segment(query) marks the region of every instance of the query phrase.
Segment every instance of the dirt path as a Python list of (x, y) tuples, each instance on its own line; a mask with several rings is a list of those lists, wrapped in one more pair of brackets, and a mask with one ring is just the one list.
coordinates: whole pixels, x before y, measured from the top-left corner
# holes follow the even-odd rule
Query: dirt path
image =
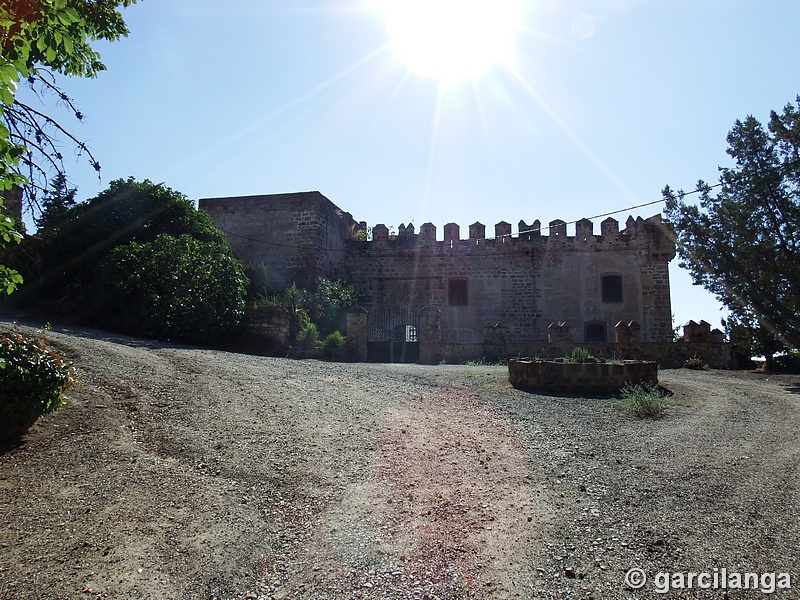
[[(646, 598), (653, 595), (629, 590), (622, 581), (628, 568), (639, 567), (648, 572), (729, 569), (788, 572), (800, 586), (798, 475), (800, 471), (800, 379), (713, 372), (663, 371), (662, 382), (675, 393), (666, 418), (643, 422), (616, 411), (607, 400), (534, 396), (510, 388), (504, 368), (406, 365), (354, 365), (275, 359), (164, 345), (91, 332), (63, 331), (48, 336), (75, 359), (81, 377), (68, 406), (35, 427), (22, 444), (0, 455), (0, 598), (597, 598)], [(721, 591), (684, 590), (685, 598), (721, 598)], [(754, 598), (752, 590), (727, 590), (727, 598)], [(780, 590), (772, 597), (795, 597)]]

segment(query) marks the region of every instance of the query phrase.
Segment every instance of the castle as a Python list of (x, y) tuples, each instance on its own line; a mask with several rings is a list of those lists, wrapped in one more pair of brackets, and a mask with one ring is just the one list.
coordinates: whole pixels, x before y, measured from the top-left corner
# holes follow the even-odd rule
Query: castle
[(498, 222), (490, 238), (480, 222), (469, 226), (466, 240), (455, 223), (445, 224), (441, 241), (433, 224), (400, 226), (394, 236), (384, 224), (375, 225), (368, 237), (366, 223), (357, 221), (317, 191), (285, 194), (201, 199), (199, 205), (225, 233), (236, 256), (245, 263), (264, 266), (273, 287), (312, 282), (318, 276), (343, 279), (366, 293), (363, 310), (348, 316), (348, 340), (361, 346), (363, 358), (397, 360), (399, 354), (414, 361), (455, 360), (480, 356), (553, 355), (577, 345), (589, 346), (597, 355), (625, 357), (636, 352), (639, 358), (655, 357), (663, 362), (677, 360), (691, 349), (677, 350), (673, 338), (668, 265), (675, 255), (674, 232), (658, 215), (646, 219), (629, 217), (622, 229), (612, 217), (600, 222), (598, 233), (587, 218), (574, 223), (574, 235), (568, 235), (567, 223), (556, 219), (543, 228), (539, 221), (519, 223), (515, 234), (510, 223)]

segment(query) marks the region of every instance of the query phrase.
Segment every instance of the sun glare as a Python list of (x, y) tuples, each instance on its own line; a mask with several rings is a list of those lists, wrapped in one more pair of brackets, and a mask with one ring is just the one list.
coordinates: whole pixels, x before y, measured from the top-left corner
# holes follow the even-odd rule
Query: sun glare
[(506, 59), (520, 25), (523, 0), (384, 0), (382, 10), (393, 47), (401, 59), (417, 74), (445, 81), (475, 79), (495, 64)]

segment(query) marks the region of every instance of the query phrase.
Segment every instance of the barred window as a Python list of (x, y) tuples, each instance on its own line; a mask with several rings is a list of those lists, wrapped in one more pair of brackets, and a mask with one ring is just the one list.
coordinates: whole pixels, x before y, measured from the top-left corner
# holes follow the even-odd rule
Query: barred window
[(589, 342), (606, 342), (606, 330), (605, 323), (594, 321), (585, 324), (584, 329), (584, 341)]
[(617, 275), (607, 275), (602, 277), (601, 281), (602, 285), (602, 302), (612, 302), (616, 303), (623, 302), (622, 283), (622, 277)]

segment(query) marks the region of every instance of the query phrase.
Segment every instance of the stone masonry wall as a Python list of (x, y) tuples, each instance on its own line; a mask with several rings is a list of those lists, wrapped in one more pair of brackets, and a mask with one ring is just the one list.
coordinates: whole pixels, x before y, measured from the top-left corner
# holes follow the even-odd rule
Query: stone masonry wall
[(267, 269), (268, 284), (278, 290), (296, 280), (299, 285), (312, 282), (317, 276), (330, 276), (336, 272), (342, 259), (345, 241), (356, 235), (358, 226), (350, 214), (342, 211), (318, 191), (298, 193), (240, 197), (201, 199), (198, 206), (210, 215), (219, 228), (225, 233), (235, 254), (242, 262), (252, 265), (262, 265)]
[[(546, 339), (548, 325), (555, 320), (573, 323), (573, 342), (583, 342), (587, 325), (601, 326), (606, 340), (613, 340), (613, 326), (619, 321), (636, 321), (642, 324), (642, 340), (651, 342), (672, 340), (671, 317), (667, 263), (674, 255), (674, 248), (657, 216), (646, 221), (630, 219), (622, 232), (613, 218), (601, 224), (602, 235), (594, 235), (592, 224), (586, 220), (577, 223), (575, 236), (568, 236), (564, 221), (551, 222), (548, 235), (541, 235), (540, 226), (521, 223), (517, 235), (512, 237), (508, 223), (496, 225), (496, 239), (484, 239), (484, 226), (478, 223), (469, 227), (470, 239), (460, 240), (456, 224), (445, 225), (445, 241), (436, 241), (435, 226), (425, 223), (417, 235), (412, 227), (401, 227), (396, 240), (383, 235), (384, 226), (375, 226), (372, 242), (351, 242), (343, 264), (347, 279), (368, 294), (364, 306), (370, 310), (399, 306), (416, 311), (427, 306), (441, 310), (442, 343), (467, 344), (483, 342), (483, 325), (504, 325), (508, 343), (529, 343)], [(619, 276), (622, 284), (620, 301), (603, 302), (602, 279), (604, 275)], [(466, 305), (453, 298), (453, 281), (466, 281)]]

